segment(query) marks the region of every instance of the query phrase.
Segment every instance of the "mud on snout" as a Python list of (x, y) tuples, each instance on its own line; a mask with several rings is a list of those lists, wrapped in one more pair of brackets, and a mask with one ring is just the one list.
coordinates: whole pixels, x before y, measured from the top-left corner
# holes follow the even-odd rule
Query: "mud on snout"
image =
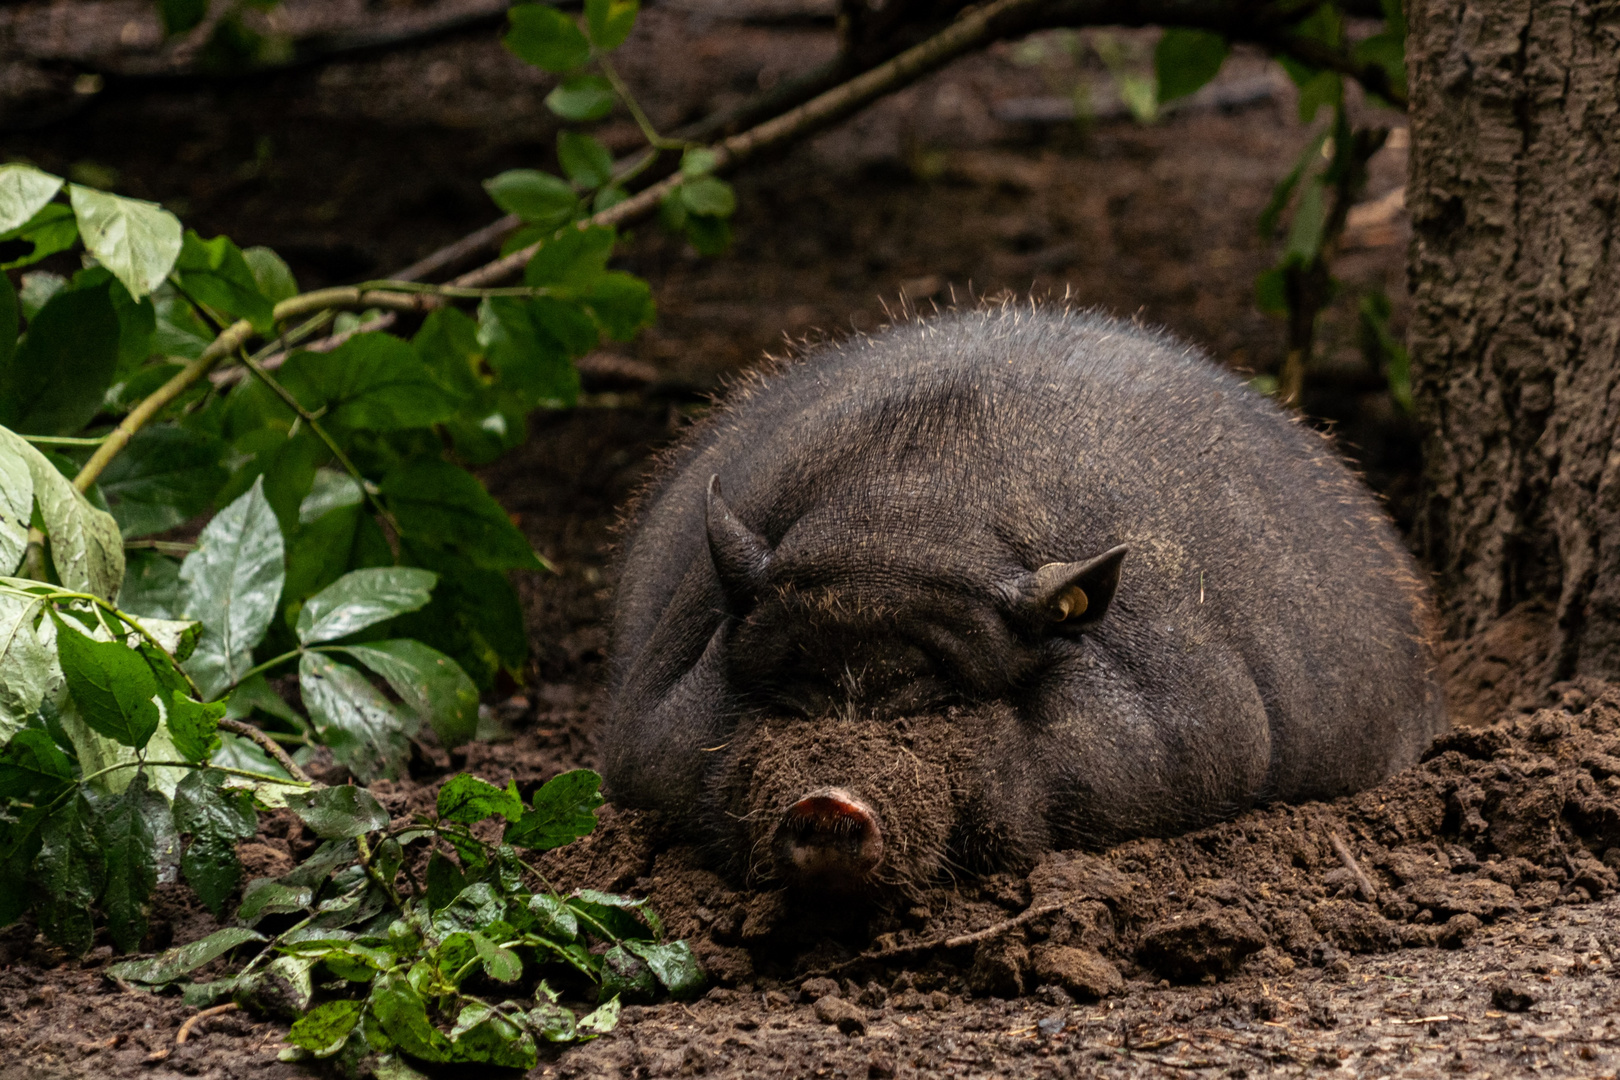
[(985, 725), (954, 711), (949, 715), (911, 717), (903, 720), (759, 717), (747, 719), (736, 729), (717, 779), (733, 856), (748, 881), (755, 886), (780, 886), (897, 900), (964, 868), (953, 852), (963, 843), (963, 832), (985, 816), (973, 767)]

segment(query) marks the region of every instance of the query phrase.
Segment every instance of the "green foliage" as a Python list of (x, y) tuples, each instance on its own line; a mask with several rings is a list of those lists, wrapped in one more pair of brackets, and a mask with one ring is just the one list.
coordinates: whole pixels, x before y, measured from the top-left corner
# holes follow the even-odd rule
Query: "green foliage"
[(1165, 31), (1155, 50), (1154, 62), (1158, 88), (1157, 101), (1161, 104), (1192, 94), (1216, 76), (1230, 51), (1230, 45), (1223, 36), (1206, 31), (1173, 27)]
[[(275, 917), (284, 928), (273, 937), (237, 927), (152, 959), (115, 963), (108, 973), (117, 980), (154, 988), (180, 984), (194, 1003), (229, 998), (296, 1017), (288, 1038), (305, 1056), (332, 1059), (340, 1072), (386, 1069), (388, 1061), (473, 1064), (532, 1069), (541, 1044), (583, 1042), (613, 1029), (620, 998), (695, 997), (705, 978), (686, 942), (665, 940), (661, 923), (644, 901), (588, 890), (566, 895), (524, 884), (534, 876), (520, 854), (514, 823), (541, 808), (578, 808), (582, 791), (594, 793), (600, 781), (593, 772), (562, 774), (537, 790), (526, 812), (514, 782), (502, 788), (470, 775), (453, 776), (440, 789), (437, 812), (397, 826), (365, 789), (337, 786), (288, 797), (287, 806), (326, 841), (312, 858), (281, 878), (256, 880), (247, 887), (236, 918), (251, 925)], [(187, 975), (224, 954), (249, 945), (254, 952), (234, 975), (210, 984), (187, 984)], [(404, 849), (419, 845), (430, 853), (426, 887), (403, 896), (396, 890)], [(481, 841), (469, 827), (492, 819), (505, 823), (501, 843)], [(266, 984), (293, 974), (300, 988), (290, 1000), (265, 994)], [(582, 1017), (563, 1004), (559, 986), (574, 1000), (596, 998), (597, 1006)], [(587, 812), (573, 835), (587, 835), (595, 817)]]

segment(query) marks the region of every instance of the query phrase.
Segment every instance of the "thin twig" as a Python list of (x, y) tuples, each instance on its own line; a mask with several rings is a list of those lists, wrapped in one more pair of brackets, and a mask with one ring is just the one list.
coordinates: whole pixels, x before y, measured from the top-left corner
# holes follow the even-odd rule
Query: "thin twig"
[(188, 1018), (181, 1026), (177, 1034), (175, 1041), (177, 1045), (186, 1043), (194, 1030), (201, 1022), (210, 1018), (240, 1010), (240, 1005), (235, 1002), (231, 1002), (202, 1010)]
[(1332, 847), (1345, 867), (1352, 873), (1365, 900), (1370, 903), (1377, 903), (1377, 891), (1347, 846), (1336, 833), (1329, 831), (1329, 837)]
[(236, 719), (222, 718), (218, 722), (219, 728), (249, 739), (255, 743), (280, 765), (295, 780), (313, 786), (317, 784), (291, 757), (286, 751), (267, 734), (254, 725)]
[(850, 959), (828, 967), (807, 973), (799, 978), (812, 978), (830, 975), (867, 962), (881, 962), (901, 957), (942, 950), (959, 948), (1003, 935), (1039, 917), (1060, 910), (1063, 902), (1053, 902), (1037, 907), (1032, 907), (1014, 917), (974, 932), (864, 952)]

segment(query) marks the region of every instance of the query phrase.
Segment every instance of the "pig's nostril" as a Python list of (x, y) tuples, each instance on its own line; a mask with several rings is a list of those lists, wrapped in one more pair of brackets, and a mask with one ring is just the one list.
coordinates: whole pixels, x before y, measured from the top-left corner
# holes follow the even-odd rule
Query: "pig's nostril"
[(801, 884), (848, 888), (858, 887), (883, 856), (882, 832), (876, 813), (864, 802), (841, 789), (829, 788), (808, 793), (788, 808), (776, 834), (775, 852), (778, 865), (785, 875)]

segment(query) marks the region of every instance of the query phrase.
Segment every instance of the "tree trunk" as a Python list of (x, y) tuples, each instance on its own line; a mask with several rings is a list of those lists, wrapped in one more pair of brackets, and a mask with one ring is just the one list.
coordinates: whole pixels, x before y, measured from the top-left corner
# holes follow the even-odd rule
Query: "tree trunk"
[(1458, 632), (1469, 635), (1521, 602), (1543, 600), (1553, 609), (1557, 632), (1550, 678), (1620, 675), (1620, 292), (1620, 251), (1615, 243), (1620, 182), (1620, 3), (1607, 0), (1413, 0), (1408, 55), (1412, 92), (1409, 200), (1415, 229), (1409, 269), (1414, 305), (1411, 339), (1416, 394), (1427, 431), (1428, 498), (1419, 532)]

